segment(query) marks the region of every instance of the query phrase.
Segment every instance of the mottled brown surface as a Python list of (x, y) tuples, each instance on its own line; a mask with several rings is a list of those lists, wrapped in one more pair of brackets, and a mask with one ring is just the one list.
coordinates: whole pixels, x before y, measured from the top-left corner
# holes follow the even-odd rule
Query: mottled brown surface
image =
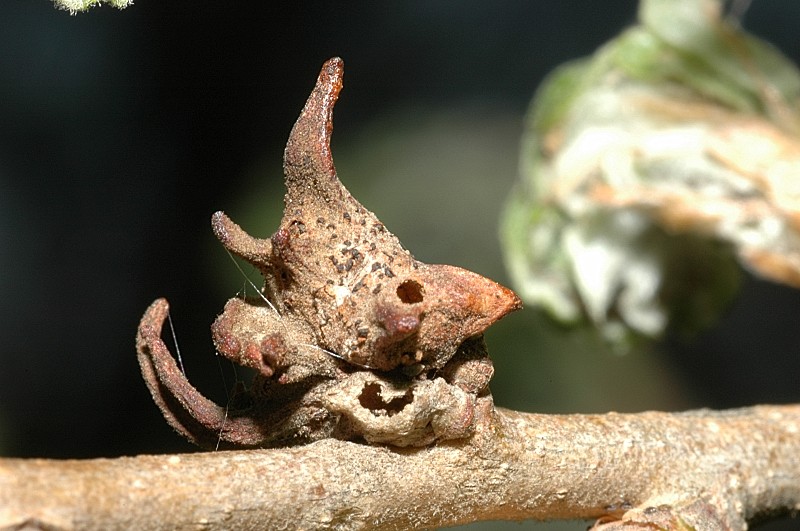
[[(260, 239), (250, 236), (220, 211), (211, 218), (214, 233), (228, 250), (256, 266), (265, 277), (264, 287), (258, 297), (230, 300), (212, 327), (213, 340), (220, 355), (257, 372), (250, 389), (241, 390), (226, 409), (209, 402), (185, 380), (159, 336), (160, 323), (166, 316), (166, 301), (156, 301), (143, 320), (136, 343), (145, 381), (168, 422), (180, 433), (201, 446), (271, 446), (304, 442), (325, 437), (359, 438), (405, 446), (430, 444), (434, 440), (463, 437), (471, 432), (475, 401), (492, 399), (483, 396), (493, 371), (480, 335), (487, 327), (522, 304), (513, 292), (477, 274), (453, 266), (425, 264), (416, 260), (375, 216), (354, 199), (337, 178), (330, 150), (333, 108), (342, 87), (343, 62), (336, 57), (324, 64), (314, 89), (290, 135), (284, 158), (287, 191), (283, 220), (272, 238)], [(392, 394), (394, 388), (409, 394), (406, 405), (389, 425), (381, 421), (388, 411), (373, 399), (357, 401), (357, 411), (341, 411), (341, 402), (334, 405), (325, 397)], [(423, 410), (431, 392), (455, 399), (457, 414), (429, 411), (416, 420), (410, 434), (398, 419), (412, 411)], [(357, 371), (366, 371), (365, 380), (381, 380), (382, 394), (351, 386)], [(365, 408), (381, 425), (377, 433), (370, 433), (376, 422), (355, 421)], [(446, 427), (444, 418), (456, 424)]]

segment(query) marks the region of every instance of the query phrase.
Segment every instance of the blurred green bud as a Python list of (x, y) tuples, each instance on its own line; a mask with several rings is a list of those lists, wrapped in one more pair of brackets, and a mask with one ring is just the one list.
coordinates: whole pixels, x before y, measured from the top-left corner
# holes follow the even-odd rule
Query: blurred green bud
[(657, 336), (668, 328), (687, 333), (711, 325), (737, 292), (740, 264), (770, 280), (800, 286), (800, 71), (770, 45), (748, 34), (724, 16), (722, 0), (641, 0), (638, 24), (602, 47), (593, 56), (561, 66), (547, 78), (535, 96), (522, 141), (520, 177), (504, 211), (501, 229), (506, 261), (516, 289), (525, 300), (544, 309), (561, 322), (592, 322), (617, 346), (636, 336)]

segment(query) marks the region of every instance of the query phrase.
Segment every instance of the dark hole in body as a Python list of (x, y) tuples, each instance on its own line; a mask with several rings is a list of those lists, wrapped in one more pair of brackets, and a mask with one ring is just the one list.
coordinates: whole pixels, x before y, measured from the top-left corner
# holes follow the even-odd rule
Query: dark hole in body
[(408, 404), (412, 402), (413, 398), (413, 392), (410, 388), (403, 396), (393, 398), (386, 403), (381, 395), (381, 385), (377, 383), (370, 383), (365, 385), (359, 397), (359, 401), (362, 406), (374, 412), (384, 411), (391, 416), (401, 411)]
[(397, 295), (403, 303), (410, 304), (422, 302), (423, 298), (423, 288), (421, 284), (413, 280), (406, 280), (399, 285), (397, 289)]

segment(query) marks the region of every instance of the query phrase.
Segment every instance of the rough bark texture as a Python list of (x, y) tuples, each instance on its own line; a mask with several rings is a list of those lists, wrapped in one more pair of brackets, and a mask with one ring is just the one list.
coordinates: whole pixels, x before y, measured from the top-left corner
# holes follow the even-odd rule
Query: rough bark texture
[(328, 439), (297, 448), (74, 461), (0, 459), (0, 528), (81, 529), (399, 529), (439, 527), (487, 519), (601, 518), (599, 525), (675, 529), (745, 529), (745, 521), (763, 512), (800, 509), (800, 406), (760, 407), (721, 412), (699, 411), (675, 414), (661, 413), (549, 416), (499, 410), (471, 439), (416, 449), (396, 449)]

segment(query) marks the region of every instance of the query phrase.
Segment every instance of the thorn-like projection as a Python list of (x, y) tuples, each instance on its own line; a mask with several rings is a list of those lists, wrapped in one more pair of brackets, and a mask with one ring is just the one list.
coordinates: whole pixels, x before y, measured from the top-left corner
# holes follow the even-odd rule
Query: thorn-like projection
[[(363, 424), (340, 420), (354, 417), (341, 410), (342, 395), (354, 371), (373, 371), (369, 378), (385, 381), (385, 388), (403, 389), (403, 411), (415, 411), (413, 402), (430, 402), (420, 398), (422, 380), (443, 379), (456, 394), (466, 392), (474, 400), (485, 395), (491, 368), (482, 341), (466, 341), (480, 336), (490, 325), (521, 305), (515, 293), (477, 274), (453, 266), (424, 264), (414, 259), (376, 217), (351, 196), (338, 179), (330, 150), (333, 108), (342, 87), (343, 61), (335, 57), (324, 64), (314, 89), (290, 135), (284, 157), (286, 192), (284, 216), (278, 230), (268, 239), (253, 238), (220, 211), (212, 217), (212, 229), (226, 249), (257, 267), (266, 279), (259, 298), (230, 300), (211, 329), (219, 354), (256, 371), (256, 379), (247, 394), (248, 409), (235, 412), (236, 430), (227, 429), (232, 415), (201, 396), (178, 371), (154, 369), (174, 362), (158, 336), (166, 302), (155, 302), (142, 321), (137, 342), (143, 373), (156, 401), (170, 424), (193, 441), (202, 444), (209, 437), (245, 446), (280, 444), (329, 436), (370, 438)], [(449, 427), (418, 437), (417, 445), (441, 437), (466, 436), (470, 426), (453, 430)], [(452, 376), (465, 374), (486, 375), (477, 385)], [(360, 379), (352, 392), (359, 396), (366, 392)], [(461, 418), (471, 418), (475, 403), (470, 403)], [(375, 400), (356, 400), (363, 410)], [(441, 393), (442, 386), (424, 386), (434, 392)], [(197, 430), (208, 432), (205, 438), (196, 435)], [(369, 395), (381, 396), (371, 386)], [(384, 425), (380, 442), (386, 442)]]

